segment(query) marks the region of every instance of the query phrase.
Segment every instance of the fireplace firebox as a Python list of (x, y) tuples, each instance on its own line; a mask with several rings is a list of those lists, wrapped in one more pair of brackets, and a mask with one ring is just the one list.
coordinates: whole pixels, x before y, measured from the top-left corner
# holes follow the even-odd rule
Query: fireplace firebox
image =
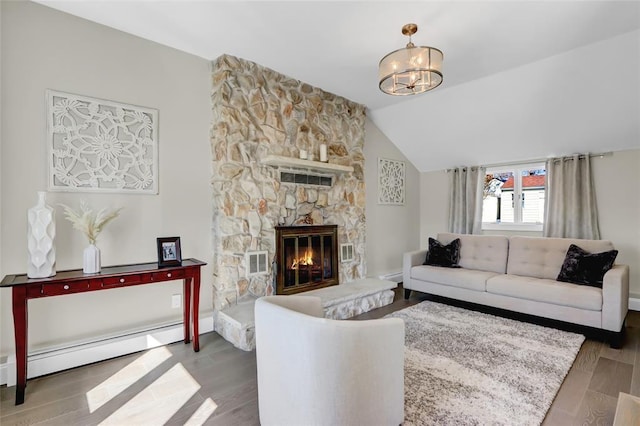
[(337, 238), (337, 225), (311, 225), (307, 226), (276, 226), (276, 253), (277, 271), (276, 294), (287, 295), (330, 286), (338, 284)]

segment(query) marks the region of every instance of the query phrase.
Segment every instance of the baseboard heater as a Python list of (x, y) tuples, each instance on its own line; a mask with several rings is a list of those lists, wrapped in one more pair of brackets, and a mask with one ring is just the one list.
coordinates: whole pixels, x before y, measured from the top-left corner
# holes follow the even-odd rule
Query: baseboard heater
[[(184, 339), (182, 320), (136, 330), (128, 333), (69, 344), (63, 346), (30, 352), (28, 356), (28, 379), (88, 364), (105, 360), (180, 341)], [(16, 382), (16, 361), (15, 353), (8, 356), (5, 361), (0, 364), (0, 385), (14, 386)], [(213, 331), (213, 313), (200, 314), (199, 325), (200, 334)]]
[(393, 272), (381, 275), (378, 276), (379, 279), (393, 281), (399, 283), (403, 281), (402, 271), (395, 271), (397, 272)]

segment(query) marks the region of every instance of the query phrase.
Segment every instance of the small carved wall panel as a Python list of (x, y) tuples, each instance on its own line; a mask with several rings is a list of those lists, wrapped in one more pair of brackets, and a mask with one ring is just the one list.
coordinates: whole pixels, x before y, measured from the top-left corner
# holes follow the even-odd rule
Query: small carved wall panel
[(48, 178), (49, 190), (57, 191), (143, 193), (158, 194), (158, 110), (77, 95), (49, 90), (47, 94), (47, 110)]
[(404, 205), (405, 201), (405, 163), (401, 161), (379, 158), (378, 161), (378, 204), (397, 205)]

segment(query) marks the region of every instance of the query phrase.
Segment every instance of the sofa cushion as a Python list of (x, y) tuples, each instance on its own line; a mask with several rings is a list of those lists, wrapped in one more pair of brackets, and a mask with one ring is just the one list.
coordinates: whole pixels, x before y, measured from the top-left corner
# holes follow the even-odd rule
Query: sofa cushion
[[(509, 240), (507, 274), (555, 280), (559, 273), (569, 246), (575, 244), (590, 252), (600, 252), (614, 250), (613, 244), (609, 241), (601, 240), (589, 240), (554, 238), (526, 237), (513, 236)], [(461, 258), (462, 258), (464, 246), (461, 244)], [(464, 266), (461, 259), (461, 266)]]
[(565, 259), (557, 279), (559, 281), (591, 286), (602, 288), (604, 275), (608, 270), (612, 268), (618, 251), (614, 250), (598, 253), (590, 253), (584, 250), (575, 244), (571, 244), (566, 254)]
[(461, 267), (458, 265), (460, 254), (460, 239), (455, 239), (445, 246), (438, 241), (432, 238), (428, 238), (428, 249), (424, 265), (439, 266), (444, 267), (457, 268)]
[(414, 279), (444, 285), (457, 287), (484, 292), (487, 279), (499, 274), (485, 271), (471, 270), (460, 268), (456, 269), (433, 266), (421, 265), (423, 266), (416, 266), (411, 269), (411, 278)]
[(437, 237), (440, 242), (447, 244), (457, 238), (460, 238), (460, 257), (459, 264), (462, 268), (476, 270), (500, 273), (503, 274), (506, 272), (509, 241), (507, 237), (501, 236), (471, 235), (447, 233), (439, 233)]
[(601, 289), (574, 284), (561, 282), (554, 280), (534, 278), (507, 274), (508, 275), (500, 275), (490, 278), (485, 285), (488, 293), (496, 294), (547, 303), (595, 311), (601, 311), (603, 302)]

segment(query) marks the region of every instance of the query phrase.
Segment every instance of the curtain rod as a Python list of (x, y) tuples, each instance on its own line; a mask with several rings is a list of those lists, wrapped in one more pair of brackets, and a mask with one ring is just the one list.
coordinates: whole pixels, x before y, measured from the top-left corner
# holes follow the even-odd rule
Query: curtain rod
[[(554, 157), (549, 157), (547, 158), (543, 158), (513, 162), (509, 162), (489, 164), (478, 166), (471, 166), (472, 168), (475, 167), (494, 168), (504, 166), (513, 166), (532, 163), (543, 163)], [(590, 154), (589, 155), (590, 158), (601, 158), (610, 156), (614, 155), (612, 151)], [(557, 158), (568, 159), (572, 158), (571, 154), (566, 156), (557, 157)], [(453, 170), (451, 167), (445, 170), (447, 173)], [(580, 154), (580, 157), (584, 157), (584, 154)]]

